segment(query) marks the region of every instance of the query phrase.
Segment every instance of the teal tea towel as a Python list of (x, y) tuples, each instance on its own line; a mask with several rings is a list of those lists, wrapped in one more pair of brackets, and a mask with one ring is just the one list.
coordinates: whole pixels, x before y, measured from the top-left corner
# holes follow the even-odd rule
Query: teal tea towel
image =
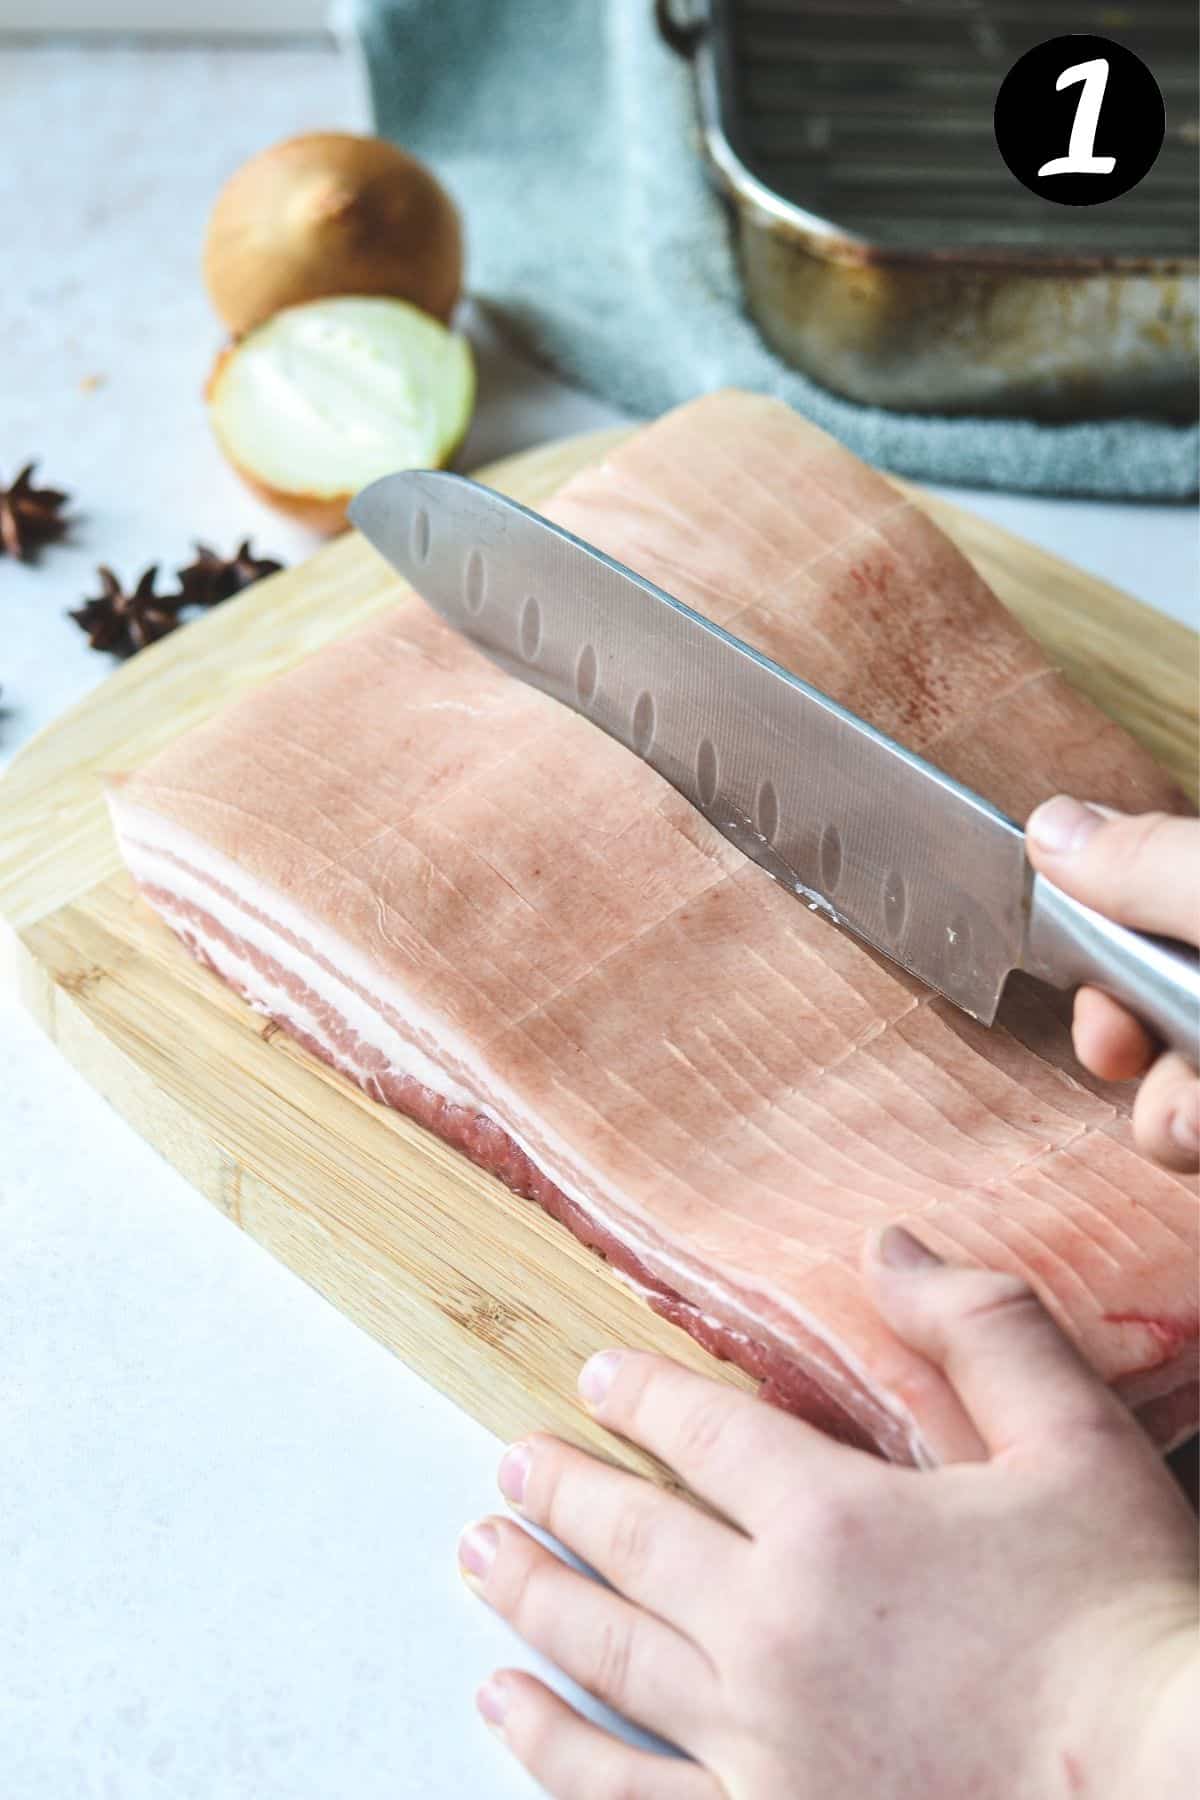
[(745, 311), (728, 213), (707, 179), (698, 145), (690, 72), (658, 37), (652, 0), (349, 0), (349, 20), (365, 51), (377, 129), (435, 166), (466, 216), (469, 286), (543, 362), (633, 412), (648, 416), (723, 384), (775, 394), (874, 463), (917, 478), (1020, 490), (1127, 497), (1184, 498), (1197, 491), (1200, 450), (1199, 428), (1137, 418), (1050, 425), (1019, 418), (946, 417), (897, 413), (842, 400), (786, 364), (768, 347)]

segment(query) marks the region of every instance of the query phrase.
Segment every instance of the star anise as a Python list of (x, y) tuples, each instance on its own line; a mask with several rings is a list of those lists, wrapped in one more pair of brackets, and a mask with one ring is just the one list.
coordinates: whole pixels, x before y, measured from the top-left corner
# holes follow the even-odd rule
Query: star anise
[(100, 566), (97, 571), (103, 591), (99, 596), (86, 599), (81, 607), (69, 614), (87, 634), (92, 649), (110, 651), (119, 656), (128, 656), (169, 633), (180, 623), (176, 613), (181, 600), (178, 595), (158, 595), (155, 590), (158, 567), (152, 564), (143, 574), (132, 591), (126, 592), (110, 567)]
[(191, 564), (178, 570), (182, 598), (181, 605), (212, 606), (231, 597), (261, 578), (279, 571), (283, 566), (278, 560), (254, 557), (248, 538), (242, 542), (232, 557), (222, 557), (207, 545), (195, 543), (196, 557)]
[(60, 538), (66, 531), (68, 521), (61, 516), (61, 510), (70, 496), (59, 490), (33, 487), (33, 477), (36, 463), (30, 461), (7, 488), (0, 484), (0, 551), (18, 559), (27, 558), (43, 544)]

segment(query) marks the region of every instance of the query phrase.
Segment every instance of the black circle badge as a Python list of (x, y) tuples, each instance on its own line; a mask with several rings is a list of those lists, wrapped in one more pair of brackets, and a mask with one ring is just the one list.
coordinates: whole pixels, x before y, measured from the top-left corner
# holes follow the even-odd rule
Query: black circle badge
[(1072, 206), (1097, 205), (1116, 198), (1139, 183), (1153, 166), (1163, 143), (1165, 120), (1162, 96), (1152, 72), (1136, 54), (1110, 39), (1087, 35), (1063, 35), (1036, 45), (1016, 62), (1001, 84), (995, 104), (994, 127), (998, 148), (1009, 169), (1027, 189), (1045, 199)]

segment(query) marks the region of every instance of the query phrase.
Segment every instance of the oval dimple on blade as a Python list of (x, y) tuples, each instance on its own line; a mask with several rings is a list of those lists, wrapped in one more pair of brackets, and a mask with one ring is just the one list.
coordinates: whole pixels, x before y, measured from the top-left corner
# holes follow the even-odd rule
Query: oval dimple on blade
[(841, 876), (843, 859), (841, 835), (836, 825), (828, 823), (822, 833), (820, 843), (820, 871), (822, 892), (831, 899), (836, 892)]
[(779, 821), (779, 801), (774, 784), (770, 778), (765, 778), (760, 784), (757, 795), (756, 812), (756, 823), (761, 834), (768, 843), (774, 843), (778, 831)]
[(905, 883), (899, 872), (892, 870), (885, 879), (883, 897), (885, 925), (889, 935), (894, 943), (900, 939), (905, 923), (907, 907), (907, 896)]
[(718, 791), (719, 771), (717, 753), (711, 738), (705, 736), (701, 741), (697, 752), (696, 779), (699, 803), (706, 812), (712, 807)]
[(597, 659), (595, 651), (590, 643), (585, 643), (580, 652), (576, 663), (575, 682), (576, 691), (581, 707), (586, 710), (591, 706), (596, 696), (598, 681)]
[(465, 561), (464, 578), (464, 599), (467, 611), (477, 617), (482, 611), (486, 597), (486, 570), (482, 551), (474, 546), (468, 553)]
[(643, 689), (639, 694), (635, 703), (632, 721), (632, 745), (640, 756), (647, 757), (654, 741), (656, 722), (654, 695), (647, 689)]
[(526, 598), (521, 616), (520, 635), (521, 652), (527, 662), (533, 663), (537, 660), (541, 642), (542, 625), (541, 620), (541, 610), (536, 598), (531, 595)]

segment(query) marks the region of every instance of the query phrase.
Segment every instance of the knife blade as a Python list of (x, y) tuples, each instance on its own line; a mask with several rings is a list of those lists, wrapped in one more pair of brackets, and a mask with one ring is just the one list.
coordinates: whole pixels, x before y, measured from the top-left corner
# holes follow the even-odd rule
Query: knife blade
[(649, 763), (743, 852), (812, 909), (822, 912), (985, 1024), (992, 1024), (1008, 974), (1021, 966), (1061, 987), (1096, 977), (1172, 1043), (1193, 1055), (1200, 1012), (1200, 977), (1195, 956), (1179, 946), (1122, 929), (1054, 889), (1029, 868), (1022, 829), (995, 807), (767, 657), (595, 547), (487, 487), (445, 471), (404, 471), (372, 483), (351, 503), (350, 519), (431, 606), (505, 670), (583, 715)]

